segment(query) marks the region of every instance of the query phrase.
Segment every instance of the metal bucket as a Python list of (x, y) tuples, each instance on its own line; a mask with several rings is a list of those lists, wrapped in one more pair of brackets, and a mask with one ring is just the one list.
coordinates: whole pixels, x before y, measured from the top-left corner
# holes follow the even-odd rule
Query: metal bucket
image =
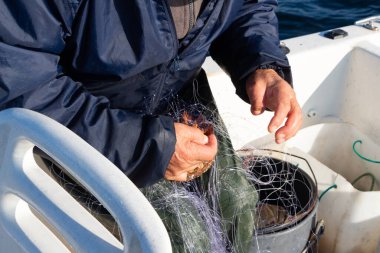
[[(255, 237), (250, 252), (253, 253), (290, 253), (315, 252), (311, 250), (305, 251), (311, 232), (315, 226), (318, 201), (318, 193), (315, 178), (314, 180), (304, 171), (294, 164), (274, 158), (266, 157), (256, 157), (253, 160), (251, 155), (248, 165), (253, 177), (252, 181), (259, 193), (260, 205), (274, 207), (282, 210), (287, 216), (286, 218), (282, 217), (282, 222), (257, 225), (255, 229)], [(257, 224), (258, 224), (263, 215), (261, 210), (258, 205)], [(243, 164), (247, 165), (247, 159), (243, 158)], [(280, 211), (277, 211), (276, 216), (278, 220)]]

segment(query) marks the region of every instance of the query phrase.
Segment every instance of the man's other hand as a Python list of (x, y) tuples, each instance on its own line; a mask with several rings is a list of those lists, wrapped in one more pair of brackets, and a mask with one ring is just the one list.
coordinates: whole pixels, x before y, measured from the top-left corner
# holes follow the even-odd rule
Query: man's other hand
[(175, 151), (166, 170), (165, 177), (167, 180), (182, 181), (188, 181), (190, 173), (198, 168), (203, 167), (205, 163), (209, 163), (214, 159), (217, 152), (217, 141), (216, 136), (212, 133), (206, 136), (201, 129), (180, 123), (174, 123), (176, 135), (176, 140)]
[(246, 83), (246, 89), (251, 105), (251, 111), (253, 115), (259, 115), (263, 113), (266, 107), (267, 108), (275, 112), (268, 126), (268, 131), (272, 133), (276, 131), (275, 136), (275, 141), (279, 144), (294, 136), (300, 128), (302, 124), (302, 111), (296, 99), (296, 96), (294, 91), (288, 83), (283, 79), (272, 69), (258, 69), (249, 77)]

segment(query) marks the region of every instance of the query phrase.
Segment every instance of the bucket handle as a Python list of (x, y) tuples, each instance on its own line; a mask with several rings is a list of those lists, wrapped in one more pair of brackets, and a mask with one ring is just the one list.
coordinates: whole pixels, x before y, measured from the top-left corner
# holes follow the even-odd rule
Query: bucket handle
[(311, 248), (318, 242), (320, 238), (323, 234), (325, 230), (325, 227), (324, 220), (319, 220), (312, 231), (311, 230), (310, 236), (308, 240), (307, 244), (305, 248), (301, 253), (308, 253)]

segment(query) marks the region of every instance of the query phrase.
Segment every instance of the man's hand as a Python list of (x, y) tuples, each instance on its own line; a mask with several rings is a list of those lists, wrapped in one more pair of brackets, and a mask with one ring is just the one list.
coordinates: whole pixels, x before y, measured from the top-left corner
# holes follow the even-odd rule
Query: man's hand
[(176, 140), (177, 140), (174, 153), (169, 163), (169, 165), (165, 173), (165, 178), (169, 180), (180, 181), (188, 181), (188, 174), (195, 170), (197, 168), (204, 166), (215, 158), (217, 151), (217, 141), (216, 136), (212, 133), (207, 136), (200, 129), (180, 123), (175, 123)]
[[(276, 131), (275, 136), (276, 142), (279, 144), (294, 136), (300, 128), (302, 124), (302, 111), (296, 99), (295, 93), (289, 84), (284, 80), (272, 69), (258, 69), (249, 77), (246, 83), (246, 89), (251, 105), (251, 111), (253, 115), (258, 115), (263, 113), (266, 107), (275, 113), (268, 126), (268, 131), (272, 133), (272, 132)], [(283, 123), (286, 118), (286, 121), (284, 125), (280, 127)]]

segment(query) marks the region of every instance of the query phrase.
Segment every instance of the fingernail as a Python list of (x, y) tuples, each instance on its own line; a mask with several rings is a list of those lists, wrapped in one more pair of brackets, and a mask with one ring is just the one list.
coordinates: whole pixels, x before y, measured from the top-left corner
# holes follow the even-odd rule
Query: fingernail
[(285, 135), (283, 134), (279, 134), (277, 138), (276, 137), (276, 142), (279, 144), (283, 143), (285, 140)]
[(262, 108), (254, 108), (254, 112), (253, 110), (254, 114), (260, 114), (264, 111), (263, 110)]
[(277, 129), (277, 126), (275, 125), (273, 126), (269, 129), (269, 132), (272, 133)]
[(204, 136), (203, 141), (204, 144), (207, 144), (209, 140), (208, 136)]

